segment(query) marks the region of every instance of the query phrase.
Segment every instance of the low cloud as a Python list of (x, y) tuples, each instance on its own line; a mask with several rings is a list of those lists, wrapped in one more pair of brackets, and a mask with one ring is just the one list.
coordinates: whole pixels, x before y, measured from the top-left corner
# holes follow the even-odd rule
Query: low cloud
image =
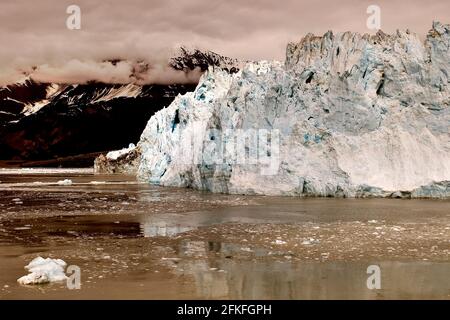
[(83, 61), (75, 60), (71, 60), (66, 63), (59, 65), (40, 65), (29, 72), (29, 77), (35, 81), (39, 82), (74, 83), (82, 84), (91, 81), (96, 81), (105, 83), (128, 84), (126, 83), (147, 84), (174, 84), (172, 83), (184, 84), (197, 83), (202, 73), (199, 67), (193, 70), (185, 71), (176, 70), (170, 67), (166, 64), (154, 64), (145, 68), (140, 68), (140, 64), (129, 61), (109, 62)]
[(130, 82), (131, 67), (128, 62), (120, 62), (115, 65), (108, 62), (100, 62), (71, 60), (62, 65), (42, 65), (32, 72), (31, 77), (34, 80), (40, 82), (75, 83), (84, 83), (91, 80), (95, 80), (108, 83), (125, 83)]
[[(272, 59), (284, 60), (285, 46), (288, 41), (299, 41), (306, 33), (324, 34), (328, 29), (338, 32), (347, 30), (370, 33), (366, 26), (366, 8), (374, 2), (370, 0), (283, 0), (279, 1), (267, 0), (131, 0), (127, 1), (117, 0), (94, 1), (82, 0), (43, 0), (36, 2), (17, 0), (13, 2), (2, 1), (0, 7), (0, 86), (16, 81), (27, 74), (40, 81), (65, 82), (83, 82), (92, 80), (123, 83), (129, 81), (173, 83), (195, 81), (200, 73), (197, 69), (190, 73), (178, 72), (167, 68), (167, 62), (176, 46), (186, 45), (214, 51), (220, 54), (245, 60)], [(420, 0), (379, 0), (375, 3), (381, 7), (382, 29), (386, 32), (392, 32), (396, 29), (408, 29), (423, 35), (430, 29), (433, 19), (447, 23), (450, 0), (435, 0), (431, 3)], [(81, 30), (67, 30), (66, 25), (66, 9), (71, 3), (81, 7)], [(135, 75), (133, 69), (136, 61), (146, 61), (151, 67), (143, 74)], [(120, 59), (128, 61), (114, 65), (105, 60)]]

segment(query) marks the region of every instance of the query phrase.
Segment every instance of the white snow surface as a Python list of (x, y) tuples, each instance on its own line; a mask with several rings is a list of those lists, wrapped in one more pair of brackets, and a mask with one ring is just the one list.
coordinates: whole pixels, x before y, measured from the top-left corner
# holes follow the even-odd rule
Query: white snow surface
[(50, 84), (46, 90), (46, 98), (42, 100), (38, 101), (34, 103), (26, 104), (23, 109), (22, 112), (25, 116), (27, 116), (37, 112), (49, 103), (49, 102), (52, 98), (53, 97), (62, 92), (67, 86), (65, 85), (54, 84)]
[(106, 88), (96, 93), (96, 95), (93, 100), (93, 102), (109, 101), (116, 98), (125, 97), (132, 98), (136, 97), (141, 93), (142, 89), (142, 87), (134, 84), (127, 84), (129, 85), (124, 85), (117, 88), (113, 87), (109, 88)]
[[(261, 61), (249, 63), (237, 74), (211, 69), (203, 75), (195, 91), (176, 98), (170, 106), (158, 112), (150, 119), (138, 145), (143, 152), (137, 176), (143, 181), (166, 186), (181, 186), (226, 193), (326, 196), (357, 196), (362, 192), (373, 194), (390, 191), (412, 191), (422, 186), (450, 180), (450, 26), (434, 22), (425, 42), (409, 31), (388, 35), (380, 32), (373, 36), (347, 32), (334, 35), (330, 31), (321, 37), (307, 35), (301, 42), (288, 44), (286, 63)], [(210, 140), (218, 144), (227, 138), (222, 134), (227, 131), (232, 133), (241, 130), (265, 130), (279, 133), (279, 148), (269, 156), (277, 161), (276, 172), (262, 174), (261, 164), (235, 163), (232, 152), (224, 151), (219, 162), (212, 164), (204, 160), (215, 156)], [(222, 132), (213, 137), (212, 130)]]
[(29, 271), (29, 274), (18, 279), (18, 283), (25, 285), (43, 284), (53, 282), (64, 281), (68, 278), (65, 274), (66, 262), (60, 259), (56, 259), (37, 257), (30, 262), (25, 268), (25, 269)]
[(108, 160), (116, 160), (122, 156), (136, 149), (136, 147), (133, 143), (129, 144), (128, 148), (124, 148), (120, 150), (112, 151), (108, 152), (106, 156)]
[(61, 180), (56, 183), (59, 185), (61, 185), (68, 186), (73, 184), (72, 180), (68, 179), (63, 179), (65, 180)]

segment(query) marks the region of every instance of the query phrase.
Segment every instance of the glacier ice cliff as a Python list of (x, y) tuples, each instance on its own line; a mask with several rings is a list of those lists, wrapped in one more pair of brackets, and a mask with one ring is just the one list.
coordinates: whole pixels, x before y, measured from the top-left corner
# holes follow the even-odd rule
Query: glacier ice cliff
[[(444, 198), (450, 196), (450, 26), (435, 22), (424, 41), (410, 31), (401, 31), (388, 35), (380, 31), (374, 36), (348, 32), (335, 34), (328, 32), (322, 36), (307, 35), (300, 42), (288, 44), (285, 63), (261, 61), (249, 63), (237, 73), (209, 69), (202, 77), (195, 91), (180, 95), (166, 108), (158, 112), (149, 120), (138, 145), (140, 157), (135, 167), (139, 179), (164, 186), (182, 186), (215, 192), (232, 193), (305, 196), (368, 197), (419, 197)], [(240, 147), (247, 160), (235, 156)]]

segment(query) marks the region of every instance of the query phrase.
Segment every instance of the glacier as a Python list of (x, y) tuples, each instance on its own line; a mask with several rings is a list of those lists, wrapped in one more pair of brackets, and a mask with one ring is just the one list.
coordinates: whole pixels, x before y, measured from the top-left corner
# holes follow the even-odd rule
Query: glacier
[(450, 25), (434, 22), (424, 41), (408, 30), (389, 35), (379, 31), (374, 35), (347, 32), (334, 34), (330, 31), (322, 36), (306, 35), (300, 42), (288, 44), (285, 62), (269, 61), (248, 62), (238, 73), (230, 73), (218, 68), (210, 68), (201, 78), (195, 91), (177, 96), (171, 104), (151, 117), (138, 143), (139, 159), (135, 161), (134, 171), (140, 180), (163, 186), (187, 187), (221, 193), (299, 196), (424, 198), (450, 198)]

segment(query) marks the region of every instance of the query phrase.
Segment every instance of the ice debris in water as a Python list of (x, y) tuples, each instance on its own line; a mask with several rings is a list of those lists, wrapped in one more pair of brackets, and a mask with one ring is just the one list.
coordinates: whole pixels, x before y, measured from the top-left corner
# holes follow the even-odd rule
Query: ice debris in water
[(17, 280), (19, 284), (28, 285), (39, 284), (43, 284), (53, 282), (64, 281), (68, 278), (65, 274), (65, 267), (67, 266), (66, 262), (60, 259), (43, 258), (39, 256), (31, 261), (26, 267), (24, 268), (30, 272), (28, 275), (22, 277)]
[(90, 183), (94, 185), (97, 185), (106, 184), (106, 181), (91, 181)]
[(316, 244), (320, 242), (320, 240), (312, 238), (307, 239), (303, 240), (302, 245), (309, 245)]
[(23, 201), (19, 198), (16, 198), (12, 199), (12, 202), (17, 205), (19, 205), (23, 204)]
[(72, 185), (73, 181), (72, 183), (72, 180), (68, 179), (63, 179), (65, 180), (61, 180), (56, 183), (59, 185)]

